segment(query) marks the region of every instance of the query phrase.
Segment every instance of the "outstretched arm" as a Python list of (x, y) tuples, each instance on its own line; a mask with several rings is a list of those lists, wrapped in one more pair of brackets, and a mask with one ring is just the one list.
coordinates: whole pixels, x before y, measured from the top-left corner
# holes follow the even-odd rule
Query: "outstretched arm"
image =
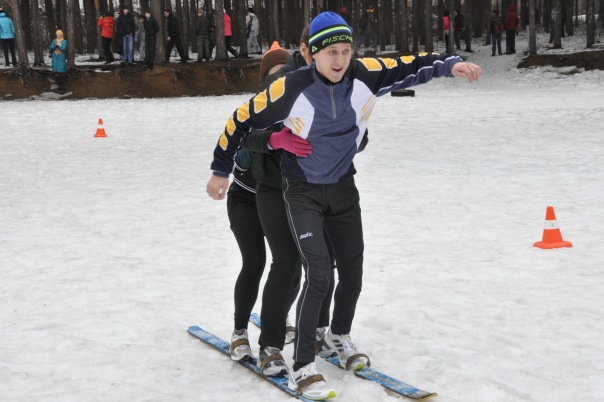
[(451, 71), (454, 77), (459, 78), (467, 78), (470, 83), (479, 79), (481, 75), (481, 68), (477, 65), (473, 63), (467, 62), (459, 62), (454, 64)]

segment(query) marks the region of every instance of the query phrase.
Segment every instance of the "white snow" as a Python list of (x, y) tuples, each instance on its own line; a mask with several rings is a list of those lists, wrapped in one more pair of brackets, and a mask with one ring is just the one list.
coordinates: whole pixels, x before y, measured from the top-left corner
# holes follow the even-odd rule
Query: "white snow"
[[(490, 47), (474, 46), (479, 52), (468, 56), (483, 67), (483, 79), (471, 85), (462, 80), (438, 79), (416, 88), (416, 98), (381, 97), (370, 122), (370, 143), (355, 161), (363, 211), (366, 248), (364, 285), (352, 332), (359, 349), (371, 356), (374, 368), (440, 395), (437, 401), (601, 401), (604, 390), (604, 322), (604, 230), (604, 72), (543, 67), (523, 70), (513, 68), (522, 56), (490, 57)], [(232, 331), (233, 289), (241, 259), (228, 223), (225, 203), (212, 200), (204, 194), (213, 148), (229, 114), (249, 95), (168, 99), (2, 102), (0, 165), (0, 401), (245, 401), (289, 400), (288, 396), (187, 334), (186, 327), (197, 324), (228, 340)], [(378, 386), (318, 360), (317, 365), (337, 391), (340, 401), (395, 401)], [(542, 250), (532, 246), (541, 238), (547, 205), (554, 205), (563, 237), (574, 244), (570, 249)], [(108, 138), (92, 138), (101, 116)], [(250, 327), (255, 352), (258, 331)], [(522, 35), (516, 48), (523, 50)]]

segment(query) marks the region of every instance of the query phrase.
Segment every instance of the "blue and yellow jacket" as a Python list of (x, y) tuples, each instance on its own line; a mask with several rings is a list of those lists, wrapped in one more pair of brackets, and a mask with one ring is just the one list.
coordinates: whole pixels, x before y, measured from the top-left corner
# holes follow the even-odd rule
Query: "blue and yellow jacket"
[(395, 89), (405, 88), (424, 83), (435, 77), (452, 77), (451, 67), (462, 59), (455, 55), (424, 54), (415, 56), (403, 56), (397, 59), (375, 58), (353, 59), (342, 81), (336, 84), (329, 83), (317, 74), (314, 64), (287, 74), (238, 108), (229, 119), (215, 149), (211, 167), (215, 175), (226, 177), (233, 169), (234, 159), (242, 138), (254, 128), (264, 129), (281, 122), (295, 133), (308, 140), (312, 146), (312, 153), (305, 159), (284, 151), (281, 161), (282, 175), (288, 179), (317, 184), (328, 184), (335, 183), (348, 174), (364, 134), (377, 97), (384, 95)]

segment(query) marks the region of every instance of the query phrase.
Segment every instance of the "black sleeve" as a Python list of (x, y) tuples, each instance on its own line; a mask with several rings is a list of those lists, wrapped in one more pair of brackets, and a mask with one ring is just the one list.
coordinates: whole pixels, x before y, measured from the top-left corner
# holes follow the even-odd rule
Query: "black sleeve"
[(358, 148), (357, 153), (362, 152), (365, 148), (369, 141), (368, 136), (368, 129), (366, 129), (364, 135)]
[(270, 136), (273, 132), (273, 130), (253, 130), (242, 138), (241, 145), (240, 143), (241, 148), (254, 152), (259, 153), (270, 153), (272, 150), (268, 148), (269, 140)]

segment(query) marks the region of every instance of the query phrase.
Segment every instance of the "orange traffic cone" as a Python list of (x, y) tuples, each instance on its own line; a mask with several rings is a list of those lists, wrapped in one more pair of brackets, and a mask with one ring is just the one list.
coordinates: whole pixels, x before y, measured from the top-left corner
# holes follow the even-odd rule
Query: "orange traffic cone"
[(103, 124), (102, 118), (99, 118), (98, 125), (96, 132), (94, 136), (95, 137), (107, 137), (107, 136), (104, 129)]
[(546, 212), (546, 218), (545, 227), (543, 233), (542, 241), (534, 243), (534, 247), (538, 247), (544, 249), (549, 249), (565, 247), (572, 247), (572, 243), (567, 241), (563, 240), (560, 229), (559, 229), (554, 210), (553, 206), (548, 206)]

